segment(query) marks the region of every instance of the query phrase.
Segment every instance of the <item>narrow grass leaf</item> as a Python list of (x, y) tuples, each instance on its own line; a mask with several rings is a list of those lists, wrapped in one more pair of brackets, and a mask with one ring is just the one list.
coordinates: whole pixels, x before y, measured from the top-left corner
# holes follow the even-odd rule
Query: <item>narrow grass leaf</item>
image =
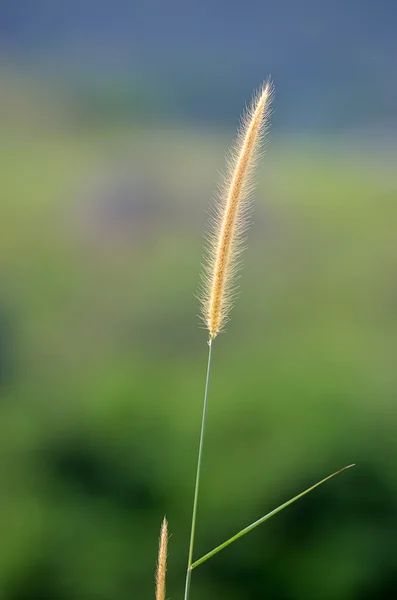
[(351, 464), (339, 470), (323, 479), (304, 491), (267, 514), (247, 527), (243, 529), (235, 535), (196, 561), (190, 566), (193, 569), (200, 565), (219, 552), (235, 541), (240, 538), (284, 509), (330, 479), (355, 465)]

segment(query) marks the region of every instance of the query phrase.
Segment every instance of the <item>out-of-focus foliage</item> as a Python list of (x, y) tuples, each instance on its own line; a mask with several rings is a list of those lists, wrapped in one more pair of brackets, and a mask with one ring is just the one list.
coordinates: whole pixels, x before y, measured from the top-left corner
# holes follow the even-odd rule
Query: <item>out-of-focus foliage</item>
[[(101, 126), (75, 127), (58, 117), (43, 124), (37, 117), (40, 111), (4, 123), (0, 144), (0, 433), (1, 437), (0, 552), (0, 595), (8, 600), (118, 600), (153, 598), (158, 531), (165, 512), (171, 529), (168, 597), (182, 597), (206, 355), (206, 335), (198, 329), (196, 293), (206, 209), (231, 136), (214, 132), (155, 127), (142, 130)], [(396, 595), (397, 469), (397, 202), (396, 149), (368, 141), (280, 139), (273, 137), (263, 164), (239, 299), (226, 335), (216, 340), (197, 538), (198, 556), (326, 474), (354, 461), (358, 465), (293, 506), (195, 571), (191, 598), (236, 600), (267, 597), (277, 600), (388, 600)]]

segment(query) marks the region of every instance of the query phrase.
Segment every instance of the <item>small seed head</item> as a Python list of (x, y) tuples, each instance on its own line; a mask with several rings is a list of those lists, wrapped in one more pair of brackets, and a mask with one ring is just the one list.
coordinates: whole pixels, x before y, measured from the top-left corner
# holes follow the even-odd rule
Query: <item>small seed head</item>
[(253, 187), (253, 173), (267, 126), (268, 117), (270, 113), (269, 109), (273, 94), (273, 86), (268, 80), (254, 97), (250, 108), (244, 116), (235, 147), (231, 154), (226, 177), (215, 210), (215, 216), (211, 219), (204, 277), (204, 292), (202, 296), (203, 316), (212, 341), (227, 323), (235, 292), (234, 279), (239, 266), (239, 259), (243, 250), (242, 244), (248, 225), (248, 215)]

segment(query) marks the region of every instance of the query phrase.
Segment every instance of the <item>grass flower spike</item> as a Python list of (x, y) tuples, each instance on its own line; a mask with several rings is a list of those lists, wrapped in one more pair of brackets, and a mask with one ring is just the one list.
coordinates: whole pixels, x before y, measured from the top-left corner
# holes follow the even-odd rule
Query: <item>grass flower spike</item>
[(238, 258), (242, 250), (241, 244), (247, 225), (247, 210), (252, 189), (252, 176), (259, 149), (265, 133), (270, 104), (273, 93), (272, 85), (269, 80), (254, 97), (251, 107), (243, 119), (235, 150), (230, 161), (228, 172), (212, 226), (207, 257), (207, 266), (204, 277), (205, 289), (203, 296), (203, 314), (210, 336), (206, 379), (194, 493), (192, 519), (184, 600), (189, 600), (193, 559), (198, 502), (209, 390), (213, 341), (225, 323), (231, 306), (233, 277), (238, 265)]
[(266, 128), (273, 91), (272, 83), (267, 82), (253, 100), (251, 107), (243, 119), (236, 146), (229, 164), (227, 176), (217, 206), (210, 233), (207, 264), (204, 277), (205, 283), (205, 292), (203, 296), (203, 315), (212, 341), (220, 331), (227, 320), (233, 296), (233, 277), (238, 266), (238, 260), (242, 250), (242, 242), (247, 226), (247, 211), (253, 186), (252, 176)]
[(166, 573), (167, 557), (168, 535), (168, 524), (166, 518), (164, 517), (161, 528), (159, 544), (159, 548), (157, 568), (156, 577), (156, 600), (166, 600)]
[[(202, 302), (203, 316), (209, 332), (208, 358), (204, 392), (204, 396), (193, 502), (190, 537), (185, 585), (184, 600), (190, 600), (190, 593), (192, 574), (194, 570), (222, 550), (330, 479), (353, 465), (344, 468), (330, 475), (258, 519), (200, 558), (194, 561), (194, 550), (203, 452), (206, 424), (212, 359), (214, 340), (227, 321), (234, 293), (234, 276), (239, 265), (239, 259), (243, 249), (242, 244), (248, 224), (248, 212), (250, 196), (253, 190), (253, 173), (267, 126), (273, 92), (273, 85), (268, 80), (254, 97), (250, 108), (244, 117), (235, 148), (228, 166), (228, 171), (212, 223), (204, 279), (204, 290)], [(158, 596), (156, 600), (163, 600), (163, 596)]]

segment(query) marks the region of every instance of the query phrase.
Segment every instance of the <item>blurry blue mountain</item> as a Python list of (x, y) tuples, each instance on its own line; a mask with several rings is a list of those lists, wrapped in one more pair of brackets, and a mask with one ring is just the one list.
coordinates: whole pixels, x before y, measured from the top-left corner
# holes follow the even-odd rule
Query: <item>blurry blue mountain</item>
[(278, 92), (276, 123), (280, 121), (287, 127), (346, 127), (391, 127), (397, 123), (397, 72), (395, 66), (397, 51), (397, 2), (393, 0), (272, 0), (200, 0), (67, 0), (0, 0), (0, 54), (2, 60), (20, 63), (77, 81), (86, 88), (106, 78), (124, 86), (147, 85), (150, 90), (161, 90), (161, 95), (176, 112), (190, 118), (228, 120), (234, 117), (247, 97), (247, 90), (257, 86), (269, 72), (276, 81)]

